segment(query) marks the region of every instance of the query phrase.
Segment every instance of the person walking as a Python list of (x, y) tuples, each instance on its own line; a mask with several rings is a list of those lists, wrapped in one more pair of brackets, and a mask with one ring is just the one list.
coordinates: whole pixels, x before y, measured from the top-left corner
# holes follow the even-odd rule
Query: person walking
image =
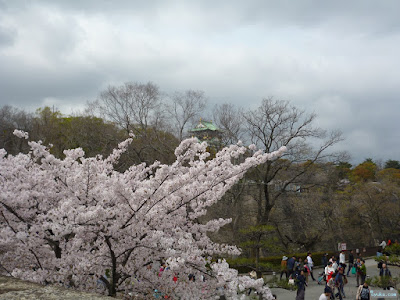
[(282, 279), (282, 275), (285, 274), (286, 278), (287, 279), (288, 279), (288, 275), (287, 264), (288, 257), (287, 256), (283, 256), (281, 262), (281, 268), (280, 279)]
[(333, 262), (332, 266), (334, 269), (336, 273), (337, 268), (338, 270), (339, 265), (337, 263), (336, 257), (335, 259), (333, 256), (332, 261)]
[(367, 272), (365, 264), (365, 261), (363, 260), (361, 260), (361, 265), (359, 269), (361, 280), (361, 284), (364, 284), (366, 277)]
[(356, 296), (356, 300), (370, 300), (370, 290), (368, 285), (365, 281), (364, 284), (359, 286), (357, 292)]
[(349, 275), (349, 273), (354, 265), (354, 257), (353, 250), (351, 250), (349, 254), (349, 261), (348, 259), (349, 264), (347, 274), (348, 277)]
[(384, 290), (389, 290), (391, 284), (390, 280), (391, 281), (392, 276), (390, 271), (385, 263), (383, 263), (381, 268), (380, 271), (379, 275), (381, 284), (383, 286)]
[(301, 257), (300, 256), (296, 262), (295, 260), (294, 269), (294, 277), (296, 277), (301, 273), (299, 272), (303, 269), (304, 263), (303, 265), (303, 261)]
[(313, 275), (313, 270), (314, 266), (312, 258), (312, 256), (311, 252), (309, 252), (307, 257), (308, 265), (310, 272), (311, 277), (314, 282), (315, 280), (315, 279)]
[(357, 281), (356, 287), (358, 287), (363, 284), (359, 283), (361, 282), (361, 275), (360, 271), (361, 263), (361, 259), (359, 258), (358, 257), (355, 264), (356, 270), (356, 283)]
[(305, 288), (307, 285), (306, 280), (304, 275), (304, 271), (301, 271), (299, 275), (296, 279), (297, 291), (296, 296), (296, 300), (304, 300), (305, 298)]
[(345, 254), (343, 250), (342, 249), (339, 255), (339, 267), (340, 265), (343, 269), (343, 271), (344, 273), (346, 268), (345, 259)]
[(322, 256), (321, 260), (321, 263), (324, 269), (327, 265), (328, 263), (328, 253), (326, 253)]
[(289, 259), (288, 259), (287, 263), (288, 277), (291, 278), (293, 277), (294, 267), (296, 259), (296, 258), (297, 257), (293, 256)]
[(306, 283), (308, 284), (308, 278), (310, 273), (310, 269), (309, 268), (307, 259), (304, 259), (303, 266), (302, 264), (302, 269), (300, 269), (304, 271), (304, 275), (306, 279)]
[(334, 280), (335, 278), (331, 276), (329, 280), (327, 280), (326, 285), (326, 286), (330, 288), (332, 292), (331, 295), (331, 299), (334, 299), (335, 291), (335, 280)]
[(344, 296), (345, 299), (344, 286), (344, 277), (343, 272), (344, 274), (344, 269), (341, 267), (339, 267), (338, 272), (335, 278), (335, 286), (336, 286), (338, 291), (335, 297), (339, 297), (339, 300), (342, 300)]
[(327, 283), (332, 277), (335, 272), (335, 270), (332, 266), (332, 262), (330, 261), (329, 261), (327, 266), (325, 267), (324, 272)]

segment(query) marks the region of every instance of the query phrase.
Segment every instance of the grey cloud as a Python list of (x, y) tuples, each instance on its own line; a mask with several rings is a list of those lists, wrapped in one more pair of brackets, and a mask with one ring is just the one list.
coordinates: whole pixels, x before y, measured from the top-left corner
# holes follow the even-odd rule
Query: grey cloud
[(11, 10), (16, 7), (26, 10), (36, 6), (41, 6), (72, 13), (111, 15), (118, 15), (142, 17), (144, 22), (156, 22), (162, 20), (161, 16), (174, 11), (178, 14), (172, 15), (168, 21), (188, 18), (201, 20), (199, 26), (206, 28), (213, 26), (215, 30), (231, 30), (236, 27), (254, 24), (266, 24), (266, 30), (275, 28), (296, 26), (301, 27), (319, 27), (327, 24), (331, 29), (361, 32), (381, 34), (389, 34), (400, 30), (397, 19), (400, 8), (400, 2), (393, 0), (382, 2), (371, 0), (338, 1), (286, 0), (278, 1), (266, 0), (241, 1), (237, 0), (225, 1), (191, 1), (177, 0), (163, 1), (159, 0), (151, 1), (142, 1), (136, 0), (118, 1), (96, 0), (76, 1), (60, 0), (56, 1), (48, 0), (33, 1), (17, 1), (10, 2), (2, 1), (3, 5)]
[(110, 1), (0, 1), (0, 105), (8, 104), (36, 108), (47, 103), (53, 103), (63, 109), (74, 108), (95, 97), (109, 84), (120, 84), (126, 81), (156, 82), (165, 92), (188, 89), (204, 89), (211, 103), (229, 102), (247, 107), (256, 107), (262, 98), (270, 96), (288, 100), (308, 111), (315, 111), (319, 116), (318, 123), (325, 128), (340, 128), (348, 138), (340, 147), (350, 151), (354, 160), (367, 157), (398, 159), (399, 137), (394, 124), (397, 124), (400, 66), (398, 55), (400, 44), (398, 13), (400, 2), (388, 1), (381, 3), (374, 1), (256, 1), (118, 1), (118, 5)]
[(13, 30), (9, 28), (0, 26), (0, 48), (9, 46), (13, 44), (15, 40), (16, 36), (16, 32)]

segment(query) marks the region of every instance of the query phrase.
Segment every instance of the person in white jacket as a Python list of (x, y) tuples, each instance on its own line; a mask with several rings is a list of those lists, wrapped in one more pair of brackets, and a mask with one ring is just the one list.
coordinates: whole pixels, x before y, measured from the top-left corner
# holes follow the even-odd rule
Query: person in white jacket
[(326, 278), (327, 283), (329, 280), (335, 272), (335, 270), (332, 265), (332, 262), (329, 262), (327, 266), (326, 266), (324, 271)]
[(308, 266), (310, 270), (310, 274), (313, 281), (315, 281), (315, 279), (313, 275), (313, 270), (314, 266), (312, 258), (312, 254), (309, 252), (307, 257), (308, 265)]
[(343, 250), (342, 250), (339, 255), (339, 265), (344, 268), (342, 269), (345, 271), (346, 264), (345, 263), (345, 255)]

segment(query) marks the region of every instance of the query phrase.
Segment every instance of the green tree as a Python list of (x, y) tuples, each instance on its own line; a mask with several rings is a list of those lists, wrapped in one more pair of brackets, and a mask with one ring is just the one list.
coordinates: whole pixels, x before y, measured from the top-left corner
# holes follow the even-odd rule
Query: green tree
[(396, 169), (400, 169), (400, 162), (396, 160), (387, 160), (385, 163), (385, 167), (383, 168), (387, 169), (391, 168)]
[(338, 171), (338, 175), (340, 179), (344, 179), (349, 177), (349, 175), (351, 172), (352, 165), (350, 163), (346, 162), (339, 162), (339, 163), (336, 167)]
[(32, 114), (28, 113), (23, 110), (18, 109), (8, 105), (6, 105), (0, 108), (0, 149), (3, 148), (7, 151), (7, 153), (15, 155), (16, 154), (22, 152), (26, 153), (29, 149), (28, 145), (26, 140), (15, 137), (13, 133), (15, 129), (19, 129), (28, 132), (32, 132)]
[(57, 110), (53, 110), (47, 107), (37, 109), (33, 122), (33, 129), (31, 134), (32, 138), (40, 140), (46, 145), (52, 144), (50, 151), (57, 157), (64, 157), (63, 149), (82, 148), (85, 152), (87, 156), (94, 156), (99, 154), (104, 155), (108, 155), (113, 148), (117, 145), (118, 141), (124, 139), (124, 133), (115, 125), (100, 118), (91, 116), (63, 116), (61, 112)]

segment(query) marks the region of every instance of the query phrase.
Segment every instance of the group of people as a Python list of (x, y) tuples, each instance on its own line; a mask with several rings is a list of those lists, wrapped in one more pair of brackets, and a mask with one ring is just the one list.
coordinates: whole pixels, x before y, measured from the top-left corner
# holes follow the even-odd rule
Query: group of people
[[(322, 258), (322, 262), (325, 266), (323, 275), (326, 282), (324, 294), (329, 294), (331, 298), (327, 298), (321, 295), (320, 299), (334, 299), (337, 297), (341, 300), (347, 296), (345, 296), (344, 285), (348, 283), (347, 277), (353, 275), (357, 276), (356, 277), (357, 286), (361, 291), (369, 286), (365, 282), (367, 272), (364, 259), (360, 255), (355, 259), (354, 254), (352, 249), (349, 253), (348, 262), (348, 266), (346, 263), (346, 257), (344, 251), (340, 251), (340, 252), (337, 258), (333, 256), (329, 260), (327, 259), (328, 253)], [(360, 294), (360, 299), (363, 299)], [(345, 272), (347, 267), (347, 273)]]
[[(347, 282), (347, 276), (355, 275), (356, 279), (356, 287), (358, 287), (356, 299), (361, 300), (370, 300), (370, 293), (368, 285), (366, 281), (367, 271), (365, 261), (359, 253), (355, 260), (353, 250), (350, 250), (348, 257), (348, 266), (346, 265), (346, 261), (344, 251), (341, 251), (339, 255), (339, 264), (335, 257), (331, 257), (328, 262), (326, 253), (321, 262), (326, 265), (324, 270), (324, 274), (326, 282), (326, 286), (323, 294), (321, 295), (320, 300), (329, 299), (335, 299), (337, 296), (340, 300), (345, 297), (344, 286)], [(384, 260), (381, 260), (378, 264), (380, 282), (384, 289), (389, 289), (391, 284), (391, 273)], [(345, 274), (346, 267), (348, 267), (346, 276)], [(329, 294), (329, 298), (325, 296)]]
[(310, 276), (313, 281), (316, 280), (313, 273), (314, 263), (312, 258), (312, 254), (309, 252), (306, 258), (304, 258), (293, 256), (289, 259), (287, 256), (283, 256), (281, 263), (281, 267), (280, 280), (285, 273), (286, 279), (292, 280), (297, 286), (297, 292), (296, 299), (304, 299), (305, 293), (305, 289), (308, 283)]
[(283, 256), (281, 263), (281, 267), (280, 280), (285, 273), (286, 279), (296, 279), (300, 274), (302, 270), (305, 277), (307, 283), (308, 281), (308, 277), (311, 276), (312, 280), (315, 280), (313, 273), (314, 263), (312, 259), (312, 254), (309, 252), (307, 256), (304, 260), (300, 257), (293, 256), (289, 259), (287, 256)]
[[(325, 280), (324, 292), (320, 296), (320, 300), (336, 299), (337, 298), (341, 300), (346, 297), (344, 287), (348, 282), (347, 276), (355, 275), (358, 289), (357, 292), (357, 300), (369, 300), (369, 288), (366, 282), (367, 272), (365, 261), (359, 252), (356, 258), (352, 249), (348, 254), (348, 260), (346, 260), (346, 256), (344, 251), (340, 251), (337, 257), (333, 256), (329, 258), (327, 253), (322, 257), (321, 262), (324, 267), (324, 271), (320, 279), (318, 279), (318, 284)], [(297, 289), (296, 300), (300, 300), (304, 299), (306, 286), (308, 285), (309, 277), (314, 281), (316, 280), (313, 274), (314, 263), (312, 259), (312, 254), (309, 252), (305, 259), (293, 257), (282, 256), (281, 267), (280, 279), (282, 279), (283, 275), (297, 285)], [(386, 264), (382, 261), (378, 266), (380, 270), (380, 276), (381, 280), (388, 282), (387, 278), (391, 278), (391, 274)]]

